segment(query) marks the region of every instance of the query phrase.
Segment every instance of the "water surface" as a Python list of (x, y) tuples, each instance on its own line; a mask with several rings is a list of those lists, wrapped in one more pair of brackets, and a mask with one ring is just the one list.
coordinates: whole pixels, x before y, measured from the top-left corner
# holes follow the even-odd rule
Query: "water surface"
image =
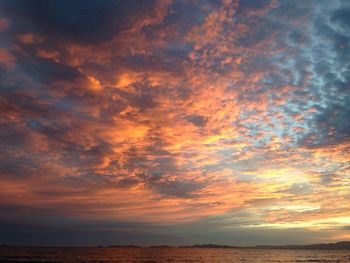
[(209, 262), (214, 263), (218, 262), (222, 263), (227, 262), (278, 262), (282, 263), (293, 262), (350, 262), (350, 250), (294, 250), (262, 249), (245, 249), (191, 248), (37, 248), (3, 247), (0, 250), (0, 262), (142, 262), (146, 263), (171, 262)]

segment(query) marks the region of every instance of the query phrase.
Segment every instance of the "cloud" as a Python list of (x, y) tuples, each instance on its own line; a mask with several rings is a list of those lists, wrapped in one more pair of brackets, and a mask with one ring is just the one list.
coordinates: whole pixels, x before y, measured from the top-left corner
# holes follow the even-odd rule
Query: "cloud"
[[(65, 1), (58, 3), (54, 1), (37, 1), (30, 5), (22, 1), (3, 2), (2, 4), (5, 11), (17, 18), (16, 24), (12, 25), (15, 32), (24, 32), (34, 28), (38, 33), (46, 36), (54, 40), (61, 40), (93, 44), (113, 38), (127, 23), (126, 10), (128, 10), (134, 15), (138, 14), (134, 12), (140, 12), (147, 11), (146, 6), (142, 5), (137, 8), (131, 3), (127, 3), (120, 1), (110, 1), (92, 1), (88, 3), (81, 1), (75, 2)], [(29, 21), (32, 26), (27, 26)]]
[[(347, 4), (342, 1), (282, 1), (204, 1), (200, 3), (184, 1), (151, 1), (139, 4), (133, 1), (100, 1), (84, 2), (38, 1), (30, 5), (24, 1), (1, 1), (0, 33), (3, 40), (0, 47), (0, 139), (1, 204), (14, 209), (7, 218), (21, 218), (22, 210), (35, 211), (40, 222), (40, 214), (49, 211), (51, 218), (78, 218), (89, 221), (98, 218), (108, 221), (137, 222), (141, 230), (148, 227), (155, 229), (163, 224), (183, 226), (182, 234), (197, 223), (203, 224), (195, 235), (208, 228), (204, 222), (213, 218), (233, 218), (214, 226), (221, 230), (210, 235), (217, 240), (235, 241), (227, 237), (220, 239), (219, 234), (226, 228), (243, 235), (244, 229), (249, 228), (248, 237), (258, 227), (267, 228), (260, 233), (271, 233), (271, 229), (323, 229), (347, 223), (348, 214), (349, 132), (349, 90)], [(239, 222), (234, 221), (235, 212), (244, 214), (247, 208), (250, 212)], [(279, 231), (270, 240), (283, 239)], [(334, 237), (339, 234), (334, 230), (325, 236)], [(163, 240), (168, 236), (160, 234), (156, 240)], [(129, 240), (138, 240), (133, 233)], [(315, 241), (323, 234), (314, 234)]]
[(205, 117), (198, 115), (191, 115), (187, 117), (187, 120), (197, 126), (200, 127), (204, 126), (206, 124), (207, 120)]
[(9, 67), (13, 66), (15, 61), (15, 57), (5, 49), (1, 48), (0, 49), (0, 64), (5, 67)]

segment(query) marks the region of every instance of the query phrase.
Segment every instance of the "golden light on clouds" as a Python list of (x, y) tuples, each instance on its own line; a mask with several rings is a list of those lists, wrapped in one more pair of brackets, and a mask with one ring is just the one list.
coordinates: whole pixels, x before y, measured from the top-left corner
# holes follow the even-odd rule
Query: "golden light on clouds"
[[(136, 232), (146, 228), (158, 230), (165, 224), (173, 225), (173, 235), (196, 224), (199, 228), (187, 237), (195, 236), (212, 224), (219, 229), (245, 230), (259, 228), (272, 232), (276, 229), (306, 229), (315, 241), (325, 238), (320, 232), (326, 229), (329, 239), (348, 238), (350, 205), (348, 201), (350, 192), (349, 92), (348, 49), (349, 32), (347, 15), (350, 7), (346, 1), (333, 1), (327, 4), (323, 1), (238, 1), (160, 1), (137, 3), (130, 1), (75, 2), (39, 1), (31, 4), (19, 1), (1, 2), (0, 23), (0, 74), (0, 173), (0, 198), (4, 223), (32, 211), (35, 215), (22, 224), (37, 222), (42, 214), (58, 218), (77, 218), (82, 221), (99, 220), (129, 224), (137, 222)], [(213, 240), (221, 240), (214, 233)], [(45, 14), (37, 10), (48, 10)]]

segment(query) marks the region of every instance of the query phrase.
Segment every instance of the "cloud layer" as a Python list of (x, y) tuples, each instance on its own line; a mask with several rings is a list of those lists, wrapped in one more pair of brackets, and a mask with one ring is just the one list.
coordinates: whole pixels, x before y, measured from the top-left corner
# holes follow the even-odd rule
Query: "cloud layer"
[[(284, 242), (289, 238), (279, 232), (297, 228), (313, 232), (314, 239), (307, 240), (300, 234), (302, 241), (350, 238), (350, 233), (344, 231), (349, 224), (350, 164), (350, 70), (349, 66), (350, 4), (345, 1), (170, 1), (39, 1), (0, 1), (0, 180), (1, 222), (5, 226), (21, 215), (31, 212), (37, 216), (25, 216), (15, 224), (22, 226), (39, 224), (48, 215), (56, 228), (65, 220), (87, 220), (99, 230), (101, 219), (111, 230), (118, 221), (118, 229), (134, 229), (131, 242), (134, 234), (147, 229), (162, 230), (165, 238), (154, 238), (161, 243), (171, 235), (175, 243), (191, 240), (210, 226), (217, 229), (206, 238), (231, 243), (239, 242), (238, 238), (227, 239), (222, 233), (230, 230), (242, 239), (254, 233), (277, 234), (270, 242)], [(193, 225), (198, 223), (198, 233), (185, 234)]]

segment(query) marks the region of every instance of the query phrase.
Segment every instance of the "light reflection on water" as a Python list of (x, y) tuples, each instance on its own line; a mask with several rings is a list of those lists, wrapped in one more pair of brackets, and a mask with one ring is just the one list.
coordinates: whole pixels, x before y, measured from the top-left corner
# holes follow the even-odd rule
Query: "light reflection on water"
[(146, 263), (171, 262), (221, 262), (250, 262), (254, 263), (267, 262), (279, 262), (283, 263), (292, 262), (350, 262), (350, 250), (279, 250), (257, 249), (228, 249), (206, 248), (20, 248), (16, 248), (0, 248), (0, 262), (142, 262)]

